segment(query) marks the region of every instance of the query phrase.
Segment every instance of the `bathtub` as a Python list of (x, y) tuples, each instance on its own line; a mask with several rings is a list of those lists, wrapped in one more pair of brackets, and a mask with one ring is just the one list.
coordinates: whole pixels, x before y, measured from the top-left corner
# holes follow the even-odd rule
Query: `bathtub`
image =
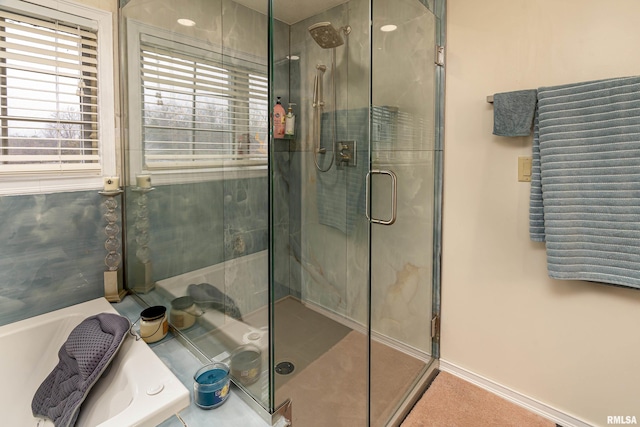
[[(165, 301), (186, 295), (189, 284), (209, 283), (231, 296), (239, 307), (243, 315), (251, 317), (251, 323), (239, 321), (219, 311), (207, 309), (198, 319), (198, 323), (213, 332), (191, 339), (195, 344), (208, 355), (217, 360), (223, 360), (229, 351), (243, 344), (251, 343), (262, 349), (264, 355), (268, 354), (268, 313), (266, 309), (266, 303), (268, 284), (268, 251), (265, 250), (161, 280), (156, 282), (156, 289)], [(258, 294), (258, 304), (248, 301), (247, 297)], [(249, 336), (258, 337), (250, 340)]]
[[(76, 426), (118, 427), (133, 426), (155, 426), (190, 404), (189, 392), (146, 344), (127, 335), (118, 353), (99, 381), (94, 386), (82, 405)], [(38, 387), (58, 362), (58, 351), (74, 327), (91, 315), (103, 312), (118, 313), (105, 298), (100, 298), (0, 327), (0, 417), (4, 426), (54, 426), (51, 421), (35, 417), (31, 414), (31, 401)]]

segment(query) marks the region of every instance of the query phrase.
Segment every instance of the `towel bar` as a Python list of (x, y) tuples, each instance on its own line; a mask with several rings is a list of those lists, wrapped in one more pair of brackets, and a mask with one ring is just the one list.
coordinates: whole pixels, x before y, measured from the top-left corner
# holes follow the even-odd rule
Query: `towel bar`
[(491, 105), (494, 101), (494, 99), (493, 95), (491, 95), (486, 97), (486, 101), (487, 103), (491, 103)]

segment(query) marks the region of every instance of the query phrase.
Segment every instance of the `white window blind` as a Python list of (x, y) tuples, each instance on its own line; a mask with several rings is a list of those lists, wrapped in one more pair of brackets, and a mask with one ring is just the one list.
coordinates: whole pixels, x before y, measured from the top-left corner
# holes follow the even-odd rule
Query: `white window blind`
[(261, 165), (266, 164), (268, 132), (267, 81), (266, 73), (257, 72), (248, 66), (223, 64), (222, 60), (206, 58), (206, 52), (200, 57), (153, 45), (141, 44), (142, 135), (143, 143), (144, 167), (150, 170), (159, 169), (208, 168)]
[(0, 10), (0, 119), (1, 125), (0, 172), (14, 173), (19, 172), (83, 171), (101, 172), (98, 135), (97, 48), (96, 31), (54, 20), (50, 21)]

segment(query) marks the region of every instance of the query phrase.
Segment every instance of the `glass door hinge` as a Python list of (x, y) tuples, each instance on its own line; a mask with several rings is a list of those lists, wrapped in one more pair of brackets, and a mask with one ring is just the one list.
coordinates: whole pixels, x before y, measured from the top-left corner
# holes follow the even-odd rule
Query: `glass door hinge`
[(444, 66), (445, 64), (445, 50), (444, 46), (436, 46), (435, 55), (435, 64), (439, 66)]
[(436, 315), (432, 318), (431, 323), (431, 338), (438, 338), (440, 334), (440, 319), (438, 315)]

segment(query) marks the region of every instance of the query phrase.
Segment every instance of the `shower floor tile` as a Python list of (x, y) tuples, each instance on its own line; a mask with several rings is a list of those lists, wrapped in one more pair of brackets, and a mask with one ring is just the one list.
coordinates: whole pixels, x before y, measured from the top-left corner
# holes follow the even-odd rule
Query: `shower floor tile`
[(276, 375), (276, 406), (291, 397), (293, 404), (294, 426), (330, 425), (336, 427), (356, 427), (365, 425), (367, 405), (368, 361), (371, 360), (371, 426), (382, 426), (414, 382), (427, 367), (425, 362), (376, 341), (372, 343), (370, 360), (368, 353), (368, 337), (307, 307), (296, 298), (284, 298), (275, 304), (275, 346), (276, 364), (281, 361), (292, 361), (296, 368), (290, 375)]
[(295, 365), (294, 373), (287, 375), (276, 374), (276, 391), (291, 378), (304, 369), (311, 363), (316, 360), (346, 336), (351, 329), (313, 310), (306, 307), (299, 301), (293, 298), (286, 298), (277, 302), (275, 306), (275, 362), (288, 361)]

